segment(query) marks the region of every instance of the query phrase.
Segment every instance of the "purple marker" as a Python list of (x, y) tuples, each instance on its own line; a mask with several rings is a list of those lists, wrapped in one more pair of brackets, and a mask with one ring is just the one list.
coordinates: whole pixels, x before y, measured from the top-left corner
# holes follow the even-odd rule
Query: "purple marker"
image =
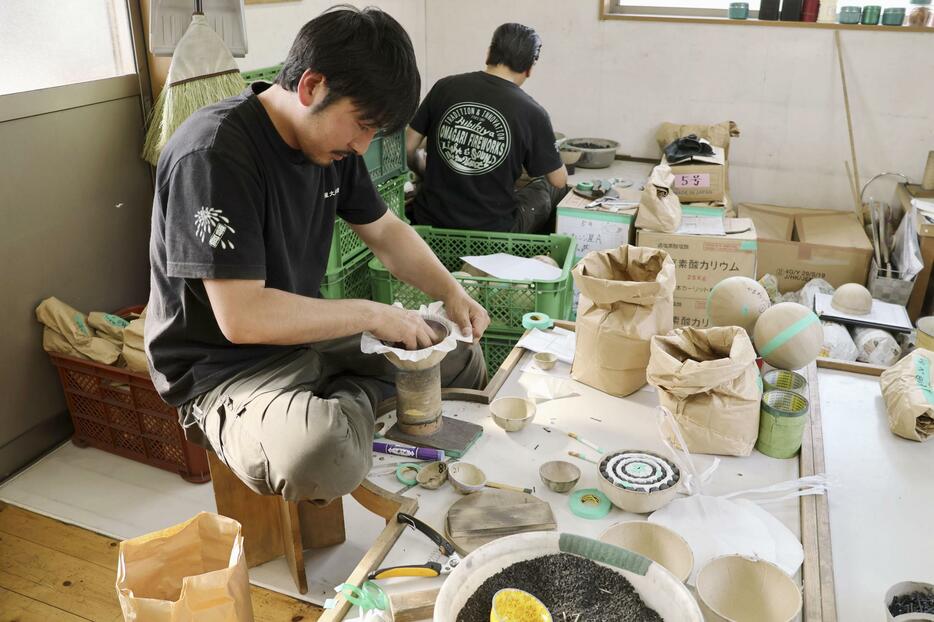
[(445, 459), (445, 451), (432, 448), (417, 447), (413, 447), (382, 441), (374, 441), (372, 449), (377, 452), (394, 455), (418, 459), (418, 460), (441, 461)]

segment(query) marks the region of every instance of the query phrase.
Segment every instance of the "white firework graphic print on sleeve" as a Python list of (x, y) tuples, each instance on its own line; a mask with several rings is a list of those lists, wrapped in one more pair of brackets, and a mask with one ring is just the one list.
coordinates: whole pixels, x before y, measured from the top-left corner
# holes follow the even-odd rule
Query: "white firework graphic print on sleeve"
[(202, 242), (207, 241), (211, 247), (225, 249), (235, 249), (234, 243), (228, 238), (236, 232), (221, 209), (202, 206), (195, 215), (196, 234)]

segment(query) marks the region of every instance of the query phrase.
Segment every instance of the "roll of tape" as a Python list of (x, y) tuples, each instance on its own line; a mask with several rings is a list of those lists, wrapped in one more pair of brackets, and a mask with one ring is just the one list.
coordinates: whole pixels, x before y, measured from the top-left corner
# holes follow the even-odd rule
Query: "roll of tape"
[(414, 463), (403, 463), (398, 466), (396, 470), (396, 477), (399, 482), (407, 486), (413, 486), (417, 484), (417, 477), (418, 473), (421, 469), (421, 465)]
[(591, 488), (589, 489), (583, 489), (573, 492), (569, 499), (569, 505), (572, 512), (577, 516), (587, 519), (595, 520), (605, 517), (609, 512), (611, 508), (611, 503), (608, 497), (601, 490)]
[(540, 329), (547, 329), (552, 327), (554, 323), (550, 317), (543, 313), (531, 312), (525, 314), (522, 319), (522, 326), (527, 330), (535, 328)]

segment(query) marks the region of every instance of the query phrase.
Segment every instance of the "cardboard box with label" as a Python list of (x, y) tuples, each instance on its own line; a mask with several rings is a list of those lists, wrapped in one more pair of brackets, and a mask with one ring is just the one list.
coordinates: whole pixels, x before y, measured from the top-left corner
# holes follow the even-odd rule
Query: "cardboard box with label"
[(726, 235), (692, 235), (641, 230), (637, 231), (637, 245), (662, 249), (670, 254), (675, 264), (676, 276), (673, 317), (675, 327), (688, 327), (703, 328), (708, 326), (706, 303), (710, 290), (723, 279), (733, 276), (756, 277), (757, 241), (755, 228), (752, 220), (727, 218), (723, 220)]
[[(672, 189), (678, 196), (682, 203), (693, 202), (722, 201), (729, 187), (728, 180), (728, 168), (723, 149), (718, 147), (713, 147), (714, 156), (692, 156), (688, 159), (670, 165), (674, 178)], [(666, 157), (662, 156), (662, 164), (667, 163)]]
[(822, 278), (835, 287), (853, 282), (865, 285), (872, 255), (872, 245), (853, 212), (793, 208), (763, 204), (741, 203), (738, 208), (741, 217), (750, 218), (755, 222), (759, 245), (757, 279), (766, 274), (773, 274), (778, 280), (780, 292), (798, 291), (811, 279)]
[(711, 288), (722, 280), (732, 276), (746, 276), (755, 279), (757, 255), (757, 242), (755, 226), (751, 220), (726, 218), (724, 224), (727, 235), (689, 235), (641, 230), (637, 232), (637, 245), (662, 249), (670, 254), (675, 263), (677, 284), (674, 298), (701, 300), (705, 301)]
[(600, 207), (586, 208), (591, 200), (569, 192), (557, 206), (556, 225), (556, 233), (571, 236), (577, 240), (576, 255), (578, 259), (592, 251), (611, 249), (630, 243), (633, 235), (633, 227), (636, 211), (635, 207), (614, 211)]

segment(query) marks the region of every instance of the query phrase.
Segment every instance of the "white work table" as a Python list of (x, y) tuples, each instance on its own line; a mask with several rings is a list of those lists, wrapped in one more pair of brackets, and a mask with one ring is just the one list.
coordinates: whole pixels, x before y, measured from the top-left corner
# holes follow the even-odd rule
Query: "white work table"
[[(445, 415), (463, 418), (481, 424), (484, 434), (462, 459), (483, 468), (489, 480), (524, 487), (535, 487), (535, 495), (550, 504), (556, 519), (558, 530), (596, 538), (611, 525), (621, 521), (646, 518), (614, 508), (603, 520), (589, 520), (577, 517), (570, 511), (567, 494), (553, 493), (542, 484), (538, 473), (539, 465), (550, 460), (567, 460), (578, 465), (584, 473), (576, 488), (596, 488), (598, 483), (597, 465), (568, 456), (567, 451), (574, 450), (597, 459), (597, 453), (566, 435), (566, 431), (573, 431), (607, 449), (643, 449), (669, 456), (657, 428), (657, 398), (653, 388), (647, 387), (625, 398), (617, 398), (569, 379), (577, 396), (539, 403), (535, 421), (520, 432), (506, 433), (490, 419), (487, 405), (445, 401)], [(797, 478), (799, 474), (798, 459), (777, 460), (754, 452), (749, 458), (721, 457), (721, 464), (705, 487), (705, 493), (714, 495), (760, 487)], [(419, 499), (418, 517), (442, 533), (445, 514), (450, 505), (462, 497), (448, 484), (435, 491), (413, 488), (406, 493)], [(408, 529), (392, 549), (382, 566), (418, 563), (437, 558), (437, 551), (427, 539)], [(527, 351), (498, 392), (497, 396), (526, 396), (526, 389), (519, 380), (529, 381), (542, 376), (523, 370), (531, 355)], [(768, 504), (767, 508), (800, 538), (800, 516), (798, 499)], [(398, 578), (380, 581), (389, 593), (413, 591), (439, 587), (443, 579)], [(370, 476), (371, 481), (390, 490), (399, 490), (391, 474)], [(693, 461), (700, 472), (713, 462), (714, 456), (696, 455)], [(387, 457), (374, 465), (374, 473), (386, 472), (385, 464), (403, 461)], [(570, 366), (559, 364), (567, 374)]]

